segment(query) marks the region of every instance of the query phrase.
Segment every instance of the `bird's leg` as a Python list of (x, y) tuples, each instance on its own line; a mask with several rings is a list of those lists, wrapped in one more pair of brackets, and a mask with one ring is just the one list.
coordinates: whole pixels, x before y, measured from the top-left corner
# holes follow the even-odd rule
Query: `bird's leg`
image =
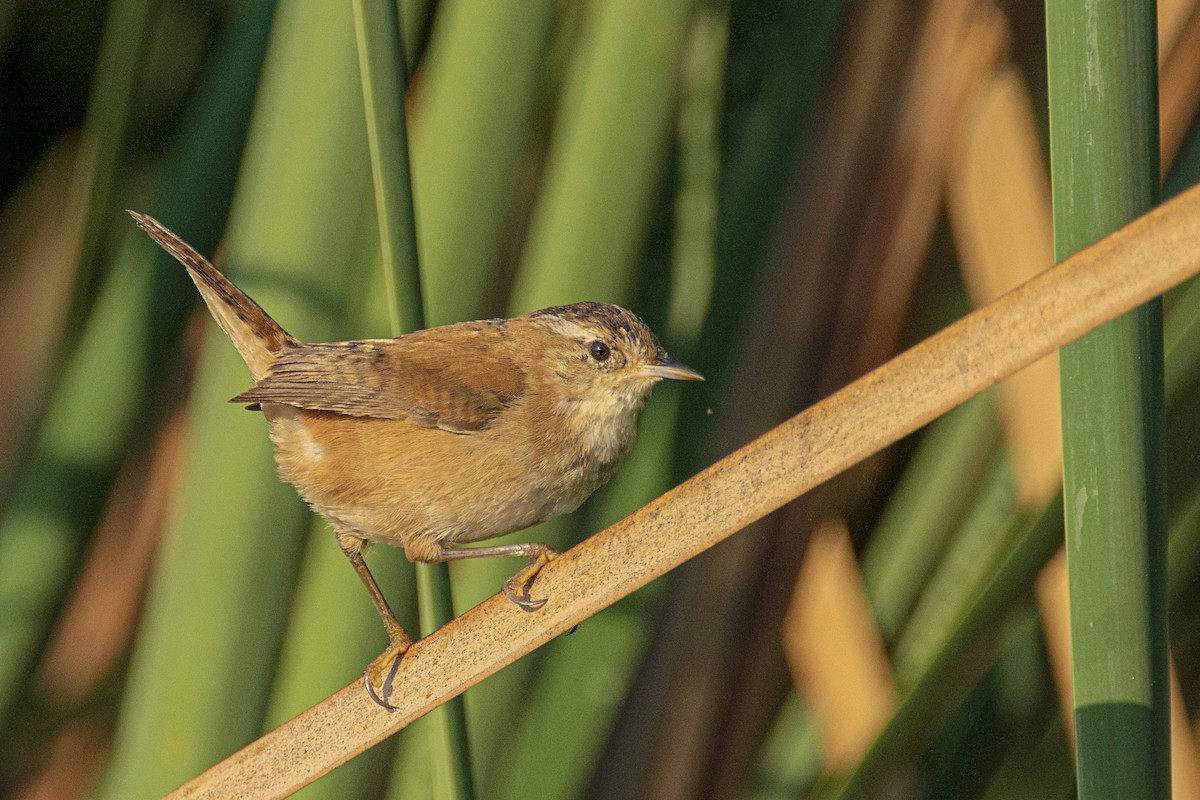
[(368, 591), (374, 605), (382, 620), (390, 641), (388, 648), (364, 671), (364, 684), (367, 692), (373, 701), (391, 713), (398, 709), (389, 702), (393, 682), (401, 660), (411, 645), (411, 640), (396, 618), (387, 601), (368, 568), (362, 555), (364, 539), (340, 530), (335, 530), (339, 544)]
[(516, 557), (530, 559), (531, 562), (506, 581), (503, 586), (504, 594), (522, 609), (531, 612), (540, 609), (547, 602), (546, 598), (534, 599), (530, 596), (529, 589), (540, 570), (559, 554), (547, 545), (538, 543), (515, 543), (513, 544), (451, 549), (443, 548), (426, 560), (441, 562), (459, 559), (486, 557)]

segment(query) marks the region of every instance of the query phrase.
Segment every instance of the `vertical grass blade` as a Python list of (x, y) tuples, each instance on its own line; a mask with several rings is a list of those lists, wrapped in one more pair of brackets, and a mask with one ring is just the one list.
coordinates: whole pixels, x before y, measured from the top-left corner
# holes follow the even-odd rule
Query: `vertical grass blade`
[[(425, 327), (408, 140), (404, 108), (407, 66), (399, 15), (395, 0), (355, 0), (353, 7), (384, 276), (387, 289), (393, 336)], [(428, 726), (433, 763), (435, 796), (442, 798), (473, 798), (473, 780), (464, 701), (458, 696), (430, 714)], [(417, 564), (415, 568), (421, 633), (426, 636), (454, 618), (448, 564)]]
[[(544, 60), (556, 6), (551, 0), (505, 0), (491, 3), (441, 2), (422, 64), (420, 90), (413, 102), (409, 132), (426, 324), (435, 325), (492, 315), (501, 309), (484, 305), (498, 284), (494, 270), (524, 184), (534, 107), (543, 84)], [(496, 790), (487, 768), (491, 731), (502, 732), (509, 726), (480, 719), (479, 703), (501, 705), (520, 691), (511, 686), (525, 667), (516, 667), (467, 696), (471, 739), (476, 757), (470, 770), (492, 795)], [(429, 773), (429, 758), (420, 740), (429, 731), (434, 749), (441, 747), (449, 721), (437, 714), (424, 719), (402, 741), (389, 797), (421, 796), (424, 785), (413, 770)], [(497, 559), (493, 563), (457, 564), (454, 568), (454, 592), (462, 608), (494, 593), (515, 567), (510, 559)], [(406, 12), (401, 20), (406, 43), (413, 40), (413, 20)], [(427, 586), (430, 571), (422, 567), (421, 586)], [(435, 613), (434, 619), (445, 619), (449, 611)], [(427, 618), (421, 629), (438, 626)], [(451, 774), (440, 769), (438, 781)], [(421, 602), (427, 615), (430, 603)]]
[[(465, 800), (475, 797), (473, 773), (464, 699), (460, 694), (431, 712), (426, 720), (433, 770), (433, 797), (446, 800), (461, 798)], [(448, 564), (415, 564), (421, 635), (428, 635), (449, 622), (454, 616)]]
[[(1160, 455), (1163, 421), (1162, 304), (1157, 299), (1063, 348), (1060, 354), (1064, 444), (1064, 499), (1070, 594), (1077, 771), (1080, 798), (1170, 796), (1165, 577), (1166, 544)], [(1157, 201), (1159, 172), (1155, 5), (1131, 0), (1099, 4), (1047, 0), (1047, 34), (1055, 249), (1058, 260), (1093, 242), (1151, 207)]]
[(397, 4), (388, 0), (355, 0), (353, 4), (359, 67), (365, 109), (375, 202), (393, 335), (425, 327), (414, 216), (404, 105), (404, 92), (407, 70)]

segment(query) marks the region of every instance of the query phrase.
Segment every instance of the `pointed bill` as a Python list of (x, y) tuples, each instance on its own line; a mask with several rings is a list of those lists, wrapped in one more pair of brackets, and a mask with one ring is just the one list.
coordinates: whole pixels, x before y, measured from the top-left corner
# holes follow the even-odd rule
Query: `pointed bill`
[(704, 377), (696, 370), (678, 361), (663, 356), (657, 358), (655, 362), (641, 367), (639, 371), (644, 375), (667, 379), (704, 381)]

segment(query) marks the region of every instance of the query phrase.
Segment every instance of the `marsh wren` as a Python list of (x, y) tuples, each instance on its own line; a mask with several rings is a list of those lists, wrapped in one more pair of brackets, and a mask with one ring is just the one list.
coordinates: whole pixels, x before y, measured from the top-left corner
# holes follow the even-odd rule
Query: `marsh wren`
[(249, 367), (255, 386), (230, 400), (261, 411), (268, 422), (279, 472), (313, 508), (331, 523), (339, 544), (366, 587), (389, 635), (390, 647), (365, 671), (364, 682), (374, 701), (390, 710), (391, 677), (410, 642), (363, 560), (363, 547), (372, 541), (402, 547), (410, 561), (433, 562), (488, 556), (522, 557), (531, 562), (503, 584), (504, 594), (524, 609), (534, 611), (546, 602), (531, 598), (529, 588), (538, 571), (556, 555), (546, 544), (524, 543), (464, 548), (458, 546), (499, 536), (572, 511), (611, 477), (635, 442), (637, 418), (656, 383), (662, 379), (702, 380), (700, 373), (668, 357), (654, 334), (635, 314), (612, 304), (585, 302), (549, 308), (515, 318), (464, 322), (415, 332), (397, 338), (310, 344), (293, 339), (266, 312), (186, 243), (150, 216), (130, 212), (139, 226), (187, 269), (209, 310)]

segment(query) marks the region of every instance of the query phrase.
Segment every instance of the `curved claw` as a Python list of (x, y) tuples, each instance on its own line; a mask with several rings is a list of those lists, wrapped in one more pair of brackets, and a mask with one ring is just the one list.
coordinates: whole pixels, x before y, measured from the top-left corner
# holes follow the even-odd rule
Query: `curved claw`
[(515, 589), (506, 583), (503, 588), (504, 594), (514, 603), (523, 610), (527, 612), (533, 612), (542, 608), (548, 600), (548, 598), (533, 599), (526, 588), (523, 594), (518, 594)]
[(368, 666), (363, 675), (364, 686), (369, 697), (378, 705), (389, 713), (396, 713), (399, 709), (388, 701), (392, 693), (393, 683), (406, 650), (401, 650), (395, 657), (382, 683), (381, 692), (377, 692), (371, 680), (374, 664)]
[(378, 705), (389, 713), (397, 713), (398, 707), (392, 705), (380, 697), (376, 692), (370, 681), (368, 674), (364, 673), (363, 679), (365, 689), (369, 697)]
[(552, 551), (539, 553), (533, 561), (504, 583), (503, 588), (504, 595), (523, 610), (527, 612), (533, 612), (542, 608), (549, 598), (533, 599), (529, 592), (529, 588), (543, 567), (558, 555)]

